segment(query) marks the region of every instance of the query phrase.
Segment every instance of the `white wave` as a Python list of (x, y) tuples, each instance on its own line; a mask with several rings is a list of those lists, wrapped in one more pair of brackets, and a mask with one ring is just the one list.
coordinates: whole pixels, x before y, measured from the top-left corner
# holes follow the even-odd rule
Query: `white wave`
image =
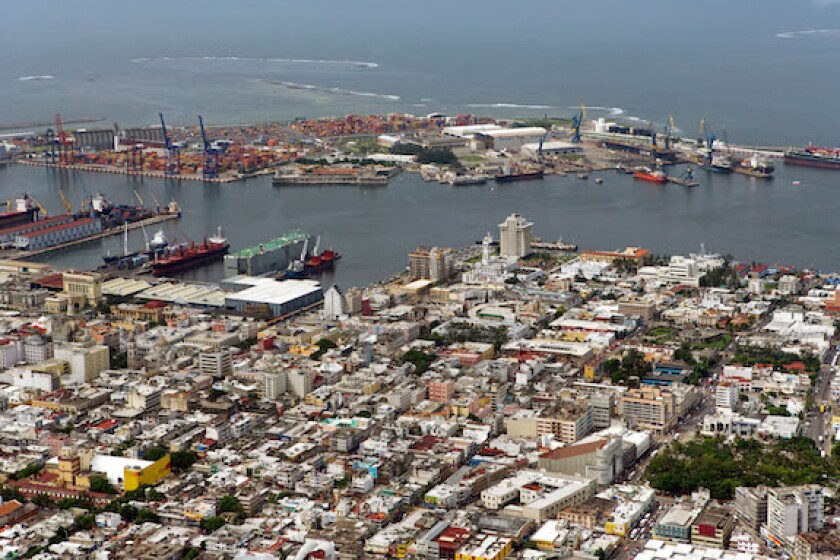
[(822, 29), (815, 29), (795, 31), (788, 31), (777, 33), (775, 37), (788, 40), (795, 39), (813, 37), (817, 37), (840, 38), (840, 29), (834, 28), (824, 28)]
[(557, 108), (550, 105), (534, 104), (520, 104), (500, 102), (501, 103), (473, 103), (465, 105), (470, 108), (501, 108), (524, 109), (552, 109)]
[(18, 77), (18, 81), (24, 82), (33, 81), (51, 81), (56, 79), (55, 76), (49, 75), (33, 75), (29, 76)]
[(432, 100), (431, 98), (427, 98), (425, 97), (420, 99), (420, 102), (431, 102)]
[(243, 61), (244, 62), (259, 62), (289, 64), (308, 64), (331, 65), (338, 65), (351, 66), (363, 68), (376, 68), (380, 65), (374, 62), (366, 61), (346, 60), (316, 59), (277, 58), (255, 57), (223, 56), (165, 56), (157, 58), (138, 58), (132, 59), (132, 63), (151, 63), (159, 61), (186, 60), (220, 61), (231, 62)]
[(321, 87), (310, 84), (302, 84), (293, 82), (283, 81), (263, 80), (267, 83), (274, 85), (278, 85), (288, 88), (286, 89), (315, 91), (329, 94), (375, 98), (394, 101), (400, 100), (400, 96), (391, 94), (386, 94), (353, 90), (348, 90), (337, 87)]

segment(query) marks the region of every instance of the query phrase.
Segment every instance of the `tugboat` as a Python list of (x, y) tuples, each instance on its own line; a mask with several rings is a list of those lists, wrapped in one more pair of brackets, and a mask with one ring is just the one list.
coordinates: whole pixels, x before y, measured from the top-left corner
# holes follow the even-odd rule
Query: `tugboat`
[(172, 273), (181, 272), (199, 267), (205, 264), (222, 258), (229, 248), (229, 244), (226, 238), (222, 236), (221, 228), (218, 228), (217, 234), (207, 239), (201, 244), (191, 243), (184, 245), (177, 245), (166, 249), (160, 256), (156, 256), (150, 267), (153, 275), (157, 277)]
[(665, 173), (660, 170), (652, 170), (649, 168), (639, 168), (633, 175), (634, 178), (660, 184), (665, 184), (667, 181), (667, 177)]

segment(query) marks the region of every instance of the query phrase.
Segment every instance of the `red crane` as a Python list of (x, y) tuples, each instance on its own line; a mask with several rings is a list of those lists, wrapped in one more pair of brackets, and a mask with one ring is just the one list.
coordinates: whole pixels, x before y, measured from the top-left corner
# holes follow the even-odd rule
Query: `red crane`
[(72, 163), (73, 157), (72, 146), (70, 146), (71, 140), (64, 130), (60, 113), (56, 113), (55, 117), (56, 129), (56, 140), (58, 147), (59, 165), (66, 165)]

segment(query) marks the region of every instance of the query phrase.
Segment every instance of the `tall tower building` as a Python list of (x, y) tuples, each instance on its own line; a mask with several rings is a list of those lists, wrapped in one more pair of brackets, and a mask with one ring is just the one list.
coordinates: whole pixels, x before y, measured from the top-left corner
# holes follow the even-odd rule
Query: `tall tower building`
[(499, 224), (500, 250), (500, 255), (504, 257), (510, 257), (521, 258), (527, 255), (531, 252), (531, 230), (533, 223), (529, 222), (523, 217), (514, 213), (509, 216), (503, 223)]

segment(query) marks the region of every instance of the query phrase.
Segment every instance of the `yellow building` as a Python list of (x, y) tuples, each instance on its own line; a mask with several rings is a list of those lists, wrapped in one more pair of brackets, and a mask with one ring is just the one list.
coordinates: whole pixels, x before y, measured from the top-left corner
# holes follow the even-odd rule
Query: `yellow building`
[(455, 560), (501, 560), (507, 557), (511, 553), (513, 541), (510, 538), (496, 535), (478, 534), (456, 552), (455, 556)]
[(126, 492), (135, 490), (142, 486), (151, 486), (158, 483), (171, 473), (171, 456), (167, 454), (148, 466), (133, 465), (124, 467), (124, 489)]
[(91, 306), (97, 305), (102, 300), (102, 275), (94, 272), (87, 272), (73, 273), (69, 272), (63, 274), (63, 289), (64, 293), (72, 296), (77, 295), (84, 296), (87, 304)]

